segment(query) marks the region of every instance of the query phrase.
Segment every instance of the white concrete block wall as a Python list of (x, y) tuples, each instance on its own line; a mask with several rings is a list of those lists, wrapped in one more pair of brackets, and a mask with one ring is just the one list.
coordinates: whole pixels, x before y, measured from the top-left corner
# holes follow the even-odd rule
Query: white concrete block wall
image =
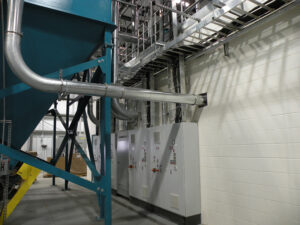
[(209, 55), (201, 57), (186, 63), (186, 73), (191, 77), (191, 93), (199, 93), (208, 92), (208, 98), (209, 106), (203, 110), (198, 121), (199, 129), (200, 153), (201, 166), (200, 170), (201, 178), (201, 203), (203, 224), (210, 225), (300, 225), (300, 15), (299, 8), (288, 12), (229, 43), (230, 57), (225, 57), (221, 48)]

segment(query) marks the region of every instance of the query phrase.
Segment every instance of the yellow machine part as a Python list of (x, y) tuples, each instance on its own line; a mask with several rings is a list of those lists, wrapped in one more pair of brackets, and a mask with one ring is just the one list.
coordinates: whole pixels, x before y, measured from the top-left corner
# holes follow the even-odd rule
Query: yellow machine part
[[(41, 170), (38, 169), (27, 164), (23, 163), (17, 173), (22, 179), (23, 180), (19, 188), (16, 193), (13, 197), (8, 203), (7, 206), (7, 210), (6, 217), (7, 219), (19, 203), (28, 190), (35, 180), (41, 171)], [(1, 214), (0, 225), (4, 224), (3, 223), (3, 214)]]

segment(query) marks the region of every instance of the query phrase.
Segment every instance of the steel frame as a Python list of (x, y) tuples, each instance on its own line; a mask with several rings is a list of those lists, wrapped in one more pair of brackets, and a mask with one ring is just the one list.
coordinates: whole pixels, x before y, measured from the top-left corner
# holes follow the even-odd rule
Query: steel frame
[[(100, 124), (101, 144), (100, 148), (101, 154), (101, 174), (96, 170), (92, 147), (89, 134), (85, 109), (89, 100), (90, 96), (85, 96), (77, 100), (82, 103), (69, 126), (68, 121), (64, 121), (62, 117), (57, 110), (55, 100), (54, 107), (51, 111), (54, 118), (53, 145), (53, 159), (50, 163), (28, 154), (1, 144), (0, 147), (0, 154), (4, 154), (13, 160), (19, 161), (47, 172), (53, 174), (52, 185), (55, 185), (55, 177), (59, 177), (65, 179), (65, 189), (68, 189), (68, 182), (71, 182), (93, 191), (96, 192), (98, 204), (100, 209), (98, 218), (105, 221), (105, 225), (112, 225), (111, 194), (111, 175), (110, 134), (111, 104), (110, 97), (105, 97), (101, 98), (101, 109)], [(49, 77), (57, 77), (61, 74), (61, 77), (68, 78), (75, 74), (97, 66), (99, 74), (102, 74), (102, 81), (107, 84), (111, 83), (111, 29), (106, 29), (104, 34), (105, 46), (105, 55), (102, 57), (55, 72), (47, 75)], [(74, 145), (76, 147), (89, 168), (91, 169), (93, 177), (92, 182), (79, 177), (70, 173), (73, 149)], [(75, 139), (75, 134), (79, 120), (83, 114), (83, 118), (89, 147), (90, 160)], [(72, 140), (70, 155), (70, 159), (66, 159), (66, 166), (65, 171), (55, 167), (56, 162), (66, 146), (68, 139)], [(31, 88), (23, 83), (20, 83), (0, 91), (0, 99), (4, 97), (16, 94)], [(58, 118), (66, 129), (66, 134), (62, 144), (56, 153), (56, 143), (55, 139), (56, 133), (56, 118)], [(67, 120), (68, 120), (68, 109), (70, 105), (67, 100)], [(96, 78), (91, 82), (99, 82)]]
[[(290, 8), (299, 3), (299, 0), (272, 0), (268, 1), (246, 0), (229, 0), (223, 1), (217, 0), (213, 0), (203, 12), (205, 16), (195, 22), (197, 18), (197, 12), (203, 8), (198, 8), (196, 3), (184, 10), (181, 3), (181, 11), (158, 2), (152, 7), (147, 6), (153, 12), (148, 13), (148, 17), (152, 15), (152, 19), (144, 17), (142, 18), (144, 22), (139, 21), (140, 25), (136, 27), (138, 41), (137, 48), (132, 42), (123, 49), (125, 56), (117, 62), (120, 66), (118, 80), (126, 86), (130, 86), (140, 81), (142, 77), (149, 72), (157, 72), (159, 68), (148, 67), (149, 63), (154, 62), (159, 63), (162, 57), (178, 58), (178, 55), (183, 55), (186, 59), (195, 57), (195, 56), (204, 54), (209, 49), (213, 49), (221, 44), (226, 40), (230, 40), (239, 33), (242, 33), (254, 24), (259, 24), (261, 20), (278, 13), (286, 8)], [(161, 19), (167, 10), (172, 15), (170, 21), (163, 21), (171, 24), (181, 22), (183, 32), (175, 35), (167, 40), (157, 39), (157, 36), (161, 37), (160, 23)], [(243, 9), (239, 6), (243, 4), (251, 4), (254, 6), (247, 9)], [(154, 38), (150, 35), (149, 30), (154, 30)], [(191, 7), (196, 7), (196, 13), (191, 12)], [(191, 25), (186, 28), (185, 22)], [(139, 37), (142, 37), (142, 42), (139, 41)], [(145, 6), (141, 6), (138, 10), (140, 10)], [(183, 13), (190, 16), (182, 16)], [(124, 46), (124, 39), (121, 45)], [(156, 11), (156, 7), (161, 9)], [(154, 19), (154, 23), (150, 21)], [(194, 22), (192, 25), (190, 21)]]

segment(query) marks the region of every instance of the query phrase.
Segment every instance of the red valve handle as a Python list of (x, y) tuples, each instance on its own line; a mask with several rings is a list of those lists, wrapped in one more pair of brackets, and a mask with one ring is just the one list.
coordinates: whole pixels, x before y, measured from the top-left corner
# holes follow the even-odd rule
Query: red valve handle
[(153, 173), (158, 172), (161, 170), (154, 168), (152, 170)]

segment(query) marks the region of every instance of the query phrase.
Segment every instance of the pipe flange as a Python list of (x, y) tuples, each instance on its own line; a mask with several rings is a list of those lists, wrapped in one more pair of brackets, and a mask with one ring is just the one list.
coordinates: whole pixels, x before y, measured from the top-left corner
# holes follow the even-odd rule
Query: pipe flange
[(105, 88), (105, 92), (104, 96), (107, 96), (108, 90), (108, 84), (106, 83), (104, 83)]
[(124, 87), (121, 93), (121, 97), (122, 99), (125, 98), (125, 89)]
[[(204, 93), (200, 94), (196, 97), (198, 97), (196, 100), (195, 104), (199, 106), (197, 107), (204, 107), (208, 105), (207, 97), (207, 93)], [(199, 97), (202, 97), (202, 99), (200, 103)]]
[(23, 33), (21, 32), (19, 32), (7, 30), (6, 33), (11, 33), (19, 35), (21, 37), (23, 37)]
[(60, 82), (61, 80), (60, 90), (58, 92), (59, 99), (60, 99), (68, 95), (68, 88), (67, 81), (64, 81), (61, 77)]

